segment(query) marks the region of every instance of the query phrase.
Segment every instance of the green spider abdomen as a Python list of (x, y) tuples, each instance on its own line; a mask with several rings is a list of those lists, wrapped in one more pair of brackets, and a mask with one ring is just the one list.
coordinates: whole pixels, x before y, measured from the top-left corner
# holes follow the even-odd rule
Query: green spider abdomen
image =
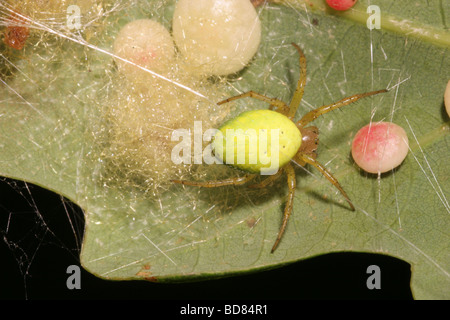
[(214, 137), (213, 146), (216, 158), (226, 164), (250, 173), (273, 174), (277, 172), (278, 168), (282, 167), (292, 159), (298, 150), (302, 141), (302, 137), (300, 132), (296, 125), (287, 117), (280, 113), (269, 110), (256, 110), (245, 112), (221, 126)]

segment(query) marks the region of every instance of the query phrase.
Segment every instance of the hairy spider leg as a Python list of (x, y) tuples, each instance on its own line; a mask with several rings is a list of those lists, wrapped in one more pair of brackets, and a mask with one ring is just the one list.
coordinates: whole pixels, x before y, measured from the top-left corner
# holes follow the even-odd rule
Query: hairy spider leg
[(294, 118), (303, 96), (304, 92), (304, 88), (306, 84), (306, 58), (303, 52), (297, 44), (293, 43), (292, 44), (298, 51), (300, 56), (299, 60), (300, 66), (300, 74), (296, 89), (289, 105), (289, 113), (285, 115), (292, 120)]
[(258, 189), (256, 188), (263, 188), (269, 185), (273, 182), (280, 177), (283, 172), (283, 168), (280, 168), (276, 174), (271, 175), (259, 183), (250, 185), (249, 184), (248, 188)]
[(270, 252), (273, 253), (277, 247), (285, 231), (287, 224), (289, 218), (292, 212), (293, 207), (294, 197), (296, 186), (296, 176), (295, 171), (291, 164), (289, 163), (283, 167), (283, 168), (287, 175), (288, 193), (287, 201), (285, 205), (282, 224), (280, 228), (275, 242)]
[(320, 116), (326, 113), (350, 104), (355, 102), (363, 98), (381, 93), (387, 92), (386, 88), (381, 90), (375, 91), (365, 93), (357, 94), (344, 98), (338, 101), (328, 105), (322, 106), (307, 113), (296, 123), (300, 128), (303, 127), (310, 122), (316, 119)]
[(267, 97), (267, 96), (251, 91), (226, 99), (217, 103), (219, 105), (235, 100), (243, 98), (249, 97), (266, 102), (270, 104), (269, 110), (273, 110), (282, 114), (286, 116), (292, 120), (293, 119), (301, 101), (304, 93), (304, 89), (306, 82), (306, 58), (303, 52), (297, 44), (293, 43), (292, 44), (298, 51), (300, 56), (299, 60), (300, 66), (300, 76), (298, 81), (297, 86), (290, 104), (288, 105), (279, 99)]
[(290, 109), (288, 105), (285, 104), (284, 106), (280, 106), (275, 108), (275, 106), (274, 105), (270, 105), (268, 109), (282, 114), (286, 116), (289, 112)]
[(341, 193), (349, 204), (352, 210), (353, 210), (354, 212), (355, 208), (350, 199), (339, 183), (337, 179), (321, 164), (313, 158), (310, 156), (306, 154), (302, 154), (298, 157), (304, 162), (312, 165), (320, 171), (324, 177), (334, 185)]
[(272, 106), (274, 106), (282, 109), (287, 107), (287, 105), (282, 101), (275, 98), (271, 98), (253, 91), (251, 91), (235, 96), (231, 97), (222, 101), (221, 101), (216, 104), (219, 105), (233, 101), (239, 99), (249, 97), (262, 101), (269, 103)]
[(203, 181), (204, 182), (198, 181), (176, 180), (171, 180), (171, 182), (185, 185), (202, 187), (211, 188), (223, 186), (234, 185), (242, 185), (250, 181), (255, 178), (258, 174), (248, 174), (243, 176), (221, 180)]

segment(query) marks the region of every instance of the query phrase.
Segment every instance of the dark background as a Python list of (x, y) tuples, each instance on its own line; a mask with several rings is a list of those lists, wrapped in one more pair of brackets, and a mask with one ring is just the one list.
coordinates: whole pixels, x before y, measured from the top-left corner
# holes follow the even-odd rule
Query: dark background
[[(268, 299), (413, 299), (410, 288), (410, 265), (403, 261), (385, 255), (358, 253), (336, 253), (315, 257), (275, 269), (237, 276), (199, 282), (175, 284), (166, 284), (141, 281), (108, 281), (98, 278), (81, 268), (81, 290), (68, 290), (65, 283), (69, 276), (66, 272), (68, 265), (80, 265), (78, 248), (81, 242), (84, 225), (84, 218), (81, 209), (67, 201), (62, 201), (60, 196), (39, 187), (10, 179), (1, 179), (0, 184), (0, 274), (0, 299), (147, 299), (182, 300), (191, 301), (197, 299), (245, 300)], [(366, 272), (368, 265), (378, 265), (381, 270), (381, 289), (369, 290), (366, 286), (366, 281), (369, 276)], [(79, 237), (78, 244), (69, 221), (68, 214)]]

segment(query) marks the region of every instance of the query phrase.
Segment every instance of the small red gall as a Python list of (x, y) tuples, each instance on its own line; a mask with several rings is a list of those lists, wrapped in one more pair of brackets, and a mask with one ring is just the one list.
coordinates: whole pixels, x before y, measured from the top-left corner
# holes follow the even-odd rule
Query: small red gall
[(327, 4), (332, 8), (336, 10), (343, 11), (350, 9), (357, 1), (358, 0), (326, 0)]
[(20, 24), (25, 24), (22, 20), (14, 15), (14, 17), (11, 21), (11, 25), (7, 26), (6, 30), (4, 32), (4, 38), (3, 40), (6, 45), (17, 50), (21, 50), (25, 45), (27, 39), (29, 35), (29, 28), (25, 26), (21, 26)]
[(408, 152), (408, 139), (406, 133), (403, 128), (393, 123), (387, 122), (380, 122), (369, 124), (360, 129), (355, 136), (352, 145), (352, 156), (357, 165), (365, 171), (371, 173), (382, 173), (387, 172), (400, 165), (405, 158)]

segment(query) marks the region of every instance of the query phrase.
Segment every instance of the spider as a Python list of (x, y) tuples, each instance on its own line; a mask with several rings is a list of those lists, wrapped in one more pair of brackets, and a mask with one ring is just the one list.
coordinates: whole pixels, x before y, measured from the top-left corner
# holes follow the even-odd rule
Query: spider
[[(261, 94), (251, 91), (229, 98), (218, 103), (220, 105), (238, 99), (249, 97), (269, 103), (269, 110), (255, 110), (242, 113), (235, 118), (225, 123), (219, 130), (224, 130), (225, 127), (237, 127), (245, 129), (252, 126), (259, 128), (271, 128), (278, 126), (282, 134), (280, 141), (283, 150), (279, 149), (280, 161), (278, 170), (258, 183), (249, 185), (248, 188), (262, 188), (266, 187), (279, 178), (284, 172), (287, 176), (288, 194), (281, 225), (271, 253), (275, 251), (284, 233), (293, 208), (293, 203), (296, 186), (296, 175), (293, 164), (304, 166), (308, 164), (313, 166), (338, 189), (354, 212), (355, 208), (350, 199), (337, 180), (325, 167), (316, 160), (317, 154), (319, 129), (314, 126), (307, 126), (311, 121), (328, 112), (355, 102), (359, 99), (388, 91), (384, 89), (350, 96), (331, 104), (322, 106), (305, 114), (299, 121), (295, 122), (293, 120), (302, 98), (306, 81), (306, 58), (298, 45), (291, 43), (299, 53), (300, 75), (293, 97), (289, 105), (275, 98), (270, 98)], [(193, 186), (210, 188), (233, 185), (243, 185), (254, 179), (258, 174), (257, 169), (261, 169), (262, 165), (258, 163), (252, 166), (245, 164), (237, 165), (238, 162), (228, 163), (224, 160), (225, 164), (230, 165), (247, 173), (243, 176), (221, 180), (198, 182), (200, 181), (172, 180), (173, 183)], [(293, 146), (293, 152), (289, 153), (283, 151)], [(283, 140), (283, 134), (289, 138)]]

